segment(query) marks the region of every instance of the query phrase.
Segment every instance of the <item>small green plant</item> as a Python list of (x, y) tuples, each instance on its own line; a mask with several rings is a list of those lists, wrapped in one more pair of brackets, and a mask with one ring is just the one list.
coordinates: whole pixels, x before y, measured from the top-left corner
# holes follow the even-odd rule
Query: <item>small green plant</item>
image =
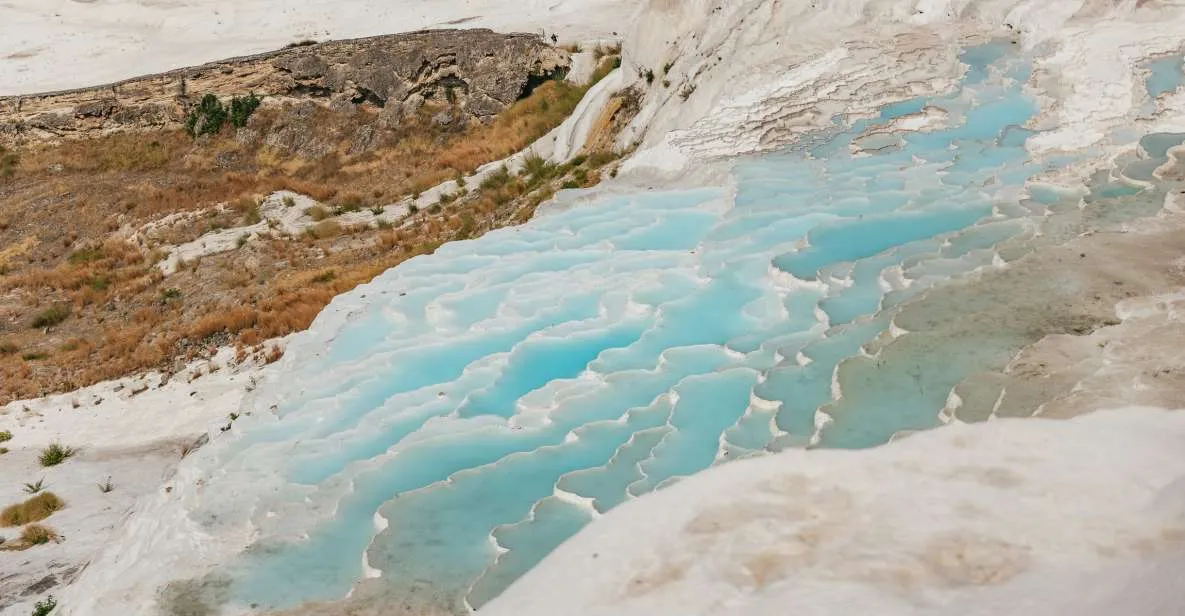
[(492, 190), (500, 188), (510, 183), (512, 177), (508, 168), (504, 165), (497, 170), (485, 176), (480, 185), (481, 190)]
[(233, 126), (240, 128), (245, 126), (249, 118), (262, 102), (262, 98), (252, 93), (245, 97), (233, 97), (231, 101), (230, 112), (230, 121)]
[(532, 153), (523, 160), (523, 172), (527, 178), (526, 181), (528, 188), (534, 188), (546, 181), (556, 176), (561, 170), (559, 166), (543, 158), (536, 154)]
[(57, 600), (51, 595), (46, 598), (45, 600), (39, 601), (34, 605), (34, 609), (31, 616), (47, 616), (57, 607)]
[(376, 216), (382, 215), (385, 211), (385, 207), (380, 205), (376, 206), (370, 208), (371, 213)]
[(419, 212), (419, 208), (416, 204), (411, 204), (408, 208), (409, 214), (414, 215), (418, 213)]
[(109, 279), (103, 276), (95, 276), (88, 282), (88, 286), (93, 290), (98, 291), (106, 291), (109, 285)]
[(195, 108), (188, 115), (186, 123), (186, 130), (193, 137), (209, 134), (216, 134), (221, 130), (227, 119), (227, 111), (219, 99), (213, 94), (206, 94)]
[(249, 240), (249, 234), (244, 233), (239, 236), (236, 241), (236, 247), (241, 248), (247, 244)]
[(174, 287), (170, 287), (161, 290), (161, 296), (164, 301), (171, 301), (180, 299), (183, 295), (180, 289)]
[(33, 351), (22, 354), (22, 360), (27, 361), (37, 361), (46, 359), (49, 357), (48, 353), (39, 351)]
[(296, 205), (296, 202), (293, 196), (285, 196), (282, 200), (282, 204), (286, 207), (292, 207)]
[(43, 467), (57, 466), (78, 452), (77, 449), (64, 446), (57, 442), (54, 442), (42, 450), (38, 460)]
[(70, 316), (70, 308), (66, 305), (58, 305), (49, 308), (36, 315), (32, 322), (32, 328), (40, 328), (49, 327), (60, 324)]
[(11, 441), (13, 437), (12, 433), (8, 430), (3, 430), (5, 431), (0, 431), (0, 443)]
[(332, 270), (328, 270), (312, 278), (312, 282), (317, 283), (327, 283), (333, 281), (335, 278), (335, 272)]
[(645, 70), (640, 72), (640, 76), (646, 80), (647, 84), (653, 84), (655, 77), (654, 71), (650, 69)]
[(26, 494), (35, 494), (39, 492), (43, 489), (44, 482), (44, 478), (43, 478), (34, 483), (25, 483), (23, 488)]
[(6, 355), (15, 353), (20, 349), (16, 344), (9, 342), (4, 342), (0, 344), (0, 355)]
[(663, 74), (665, 75), (669, 73), (674, 64), (674, 62), (669, 62), (664, 65), (663, 70)]
[(109, 475), (106, 480), (102, 483), (98, 484), (99, 489), (103, 493), (109, 493), (113, 491), (115, 487)]

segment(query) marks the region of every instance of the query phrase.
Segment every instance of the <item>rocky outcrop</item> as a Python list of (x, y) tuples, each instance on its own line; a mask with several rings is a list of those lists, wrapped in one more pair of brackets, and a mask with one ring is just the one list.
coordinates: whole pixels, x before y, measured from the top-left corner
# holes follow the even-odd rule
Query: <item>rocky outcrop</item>
[(340, 110), (358, 106), (377, 108), (386, 120), (396, 122), (432, 100), (450, 108), (450, 120), (484, 120), (496, 115), (540, 83), (567, 72), (570, 62), (567, 53), (546, 44), (536, 35), (495, 33), (489, 30), (439, 30), (294, 46), (282, 50), (206, 64), (100, 86), (34, 95), (0, 97), (0, 143), (93, 136), (113, 131), (181, 127), (190, 109), (207, 93), (224, 98), (253, 93), (274, 102), (310, 100)]

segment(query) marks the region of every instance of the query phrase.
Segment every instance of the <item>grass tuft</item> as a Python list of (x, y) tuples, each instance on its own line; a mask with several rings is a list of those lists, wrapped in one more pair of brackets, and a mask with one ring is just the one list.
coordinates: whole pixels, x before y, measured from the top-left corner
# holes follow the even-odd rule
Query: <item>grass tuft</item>
[(23, 529), (20, 536), (20, 541), (27, 546), (47, 544), (51, 541), (57, 541), (59, 537), (58, 533), (50, 527), (38, 524), (30, 524)]
[(0, 527), (10, 527), (21, 526), (46, 519), (55, 512), (65, 508), (65, 503), (52, 492), (43, 492), (20, 503), (11, 505), (0, 511)]
[(61, 323), (67, 319), (70, 315), (70, 307), (63, 305), (58, 305), (47, 309), (37, 314), (32, 321), (32, 327), (37, 329), (46, 327), (50, 327)]
[(77, 453), (77, 448), (66, 447), (55, 441), (41, 451), (39, 458), (40, 464), (44, 467), (56, 466)]

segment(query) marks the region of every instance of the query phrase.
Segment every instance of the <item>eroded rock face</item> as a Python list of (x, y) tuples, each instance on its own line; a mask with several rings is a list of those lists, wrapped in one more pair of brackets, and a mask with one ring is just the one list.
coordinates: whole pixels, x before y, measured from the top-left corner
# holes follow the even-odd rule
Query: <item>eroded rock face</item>
[(265, 96), (269, 103), (311, 100), (342, 112), (360, 104), (380, 107), (386, 121), (397, 122), (430, 101), (449, 105), (451, 121), (483, 120), (496, 115), (543, 80), (565, 73), (571, 61), (565, 52), (547, 45), (536, 35), (495, 33), (489, 30), (439, 30), (320, 43), (202, 65), (95, 87), (34, 95), (0, 97), (0, 143), (59, 138), (87, 137), (114, 131), (181, 127), (190, 108), (208, 93), (224, 98), (251, 93)]

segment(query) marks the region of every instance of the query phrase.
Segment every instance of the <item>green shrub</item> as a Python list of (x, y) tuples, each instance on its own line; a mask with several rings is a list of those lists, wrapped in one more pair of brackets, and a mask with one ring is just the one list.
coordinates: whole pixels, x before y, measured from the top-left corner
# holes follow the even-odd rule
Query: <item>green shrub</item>
[(50, 327), (61, 323), (67, 319), (70, 315), (70, 308), (66, 305), (57, 305), (43, 311), (35, 316), (32, 323), (32, 327), (37, 328)]
[(252, 93), (245, 97), (233, 97), (231, 101), (230, 122), (236, 127), (244, 127), (248, 119), (261, 103), (262, 99)]
[(6, 442), (12, 440), (13, 436), (10, 430), (0, 431), (0, 443)]
[(23, 488), (26, 493), (31, 494), (35, 494), (39, 492), (43, 489), (44, 483), (44, 478), (43, 478), (34, 483), (25, 483)]
[(285, 196), (282, 200), (283, 205), (286, 207), (293, 207), (296, 203), (294, 197), (290, 196)]
[(43, 467), (48, 467), (57, 465), (63, 462), (70, 457), (77, 453), (77, 449), (63, 446), (60, 443), (54, 442), (42, 450), (38, 460)]
[(206, 94), (195, 108), (190, 111), (186, 123), (186, 130), (193, 137), (209, 134), (215, 134), (220, 131), (227, 120), (228, 115), (226, 109), (218, 98), (213, 94)]
[(49, 357), (48, 353), (39, 351), (33, 351), (22, 354), (22, 360), (27, 361), (35, 361), (47, 359)]
[(51, 595), (42, 601), (38, 601), (35, 605), (31, 616), (47, 616), (56, 608), (57, 604), (56, 599)]
[(0, 355), (4, 355), (16, 353), (20, 349), (16, 344), (9, 342), (4, 342), (0, 344)]

